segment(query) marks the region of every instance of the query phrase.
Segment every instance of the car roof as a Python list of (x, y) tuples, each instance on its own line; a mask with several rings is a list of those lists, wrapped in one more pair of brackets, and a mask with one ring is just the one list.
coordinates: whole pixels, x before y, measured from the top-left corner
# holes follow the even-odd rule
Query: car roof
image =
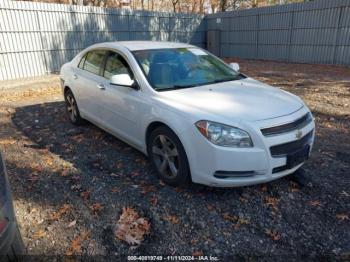
[(158, 49), (173, 48), (185, 48), (194, 47), (194, 46), (189, 44), (176, 42), (170, 42), (150, 41), (118, 41), (114, 42), (107, 42), (94, 45), (94, 47), (109, 47), (107, 48), (123, 46), (131, 51), (144, 50)]

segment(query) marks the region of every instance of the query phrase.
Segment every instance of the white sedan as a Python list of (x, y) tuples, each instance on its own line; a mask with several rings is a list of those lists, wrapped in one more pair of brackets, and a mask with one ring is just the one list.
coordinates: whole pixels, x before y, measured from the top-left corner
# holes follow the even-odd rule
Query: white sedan
[(269, 86), (240, 73), (238, 64), (227, 64), (203, 49), (187, 44), (177, 43), (142, 41), (128, 41), (96, 44), (82, 51), (70, 62), (62, 66), (60, 77), (68, 115), (73, 124), (81, 124), (85, 119), (93, 123), (139, 150), (148, 156), (159, 177), (166, 183), (176, 186), (192, 182), (213, 186), (242, 186), (267, 182), (295, 172), (308, 159), (313, 143), (315, 134), (314, 130), (315, 126), (311, 112), (301, 99), (294, 95), (279, 89)]

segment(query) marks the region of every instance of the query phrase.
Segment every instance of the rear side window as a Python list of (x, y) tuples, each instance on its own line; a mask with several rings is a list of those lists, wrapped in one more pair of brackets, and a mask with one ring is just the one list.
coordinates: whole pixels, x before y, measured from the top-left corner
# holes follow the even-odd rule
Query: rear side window
[(90, 51), (86, 56), (85, 61), (83, 67), (83, 69), (94, 74), (99, 75), (101, 67), (103, 63), (104, 57), (106, 53), (106, 51), (101, 50), (98, 50), (94, 51)]
[(78, 68), (83, 69), (84, 64), (87, 54), (85, 54), (80, 61), (78, 65)]

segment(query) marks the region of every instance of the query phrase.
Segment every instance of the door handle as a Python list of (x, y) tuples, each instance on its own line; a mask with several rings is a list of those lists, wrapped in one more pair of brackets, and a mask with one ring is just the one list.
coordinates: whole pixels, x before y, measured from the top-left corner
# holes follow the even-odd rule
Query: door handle
[(105, 86), (102, 84), (98, 84), (97, 87), (101, 90), (105, 90)]
[(78, 77), (75, 73), (73, 76), (74, 79), (77, 79)]

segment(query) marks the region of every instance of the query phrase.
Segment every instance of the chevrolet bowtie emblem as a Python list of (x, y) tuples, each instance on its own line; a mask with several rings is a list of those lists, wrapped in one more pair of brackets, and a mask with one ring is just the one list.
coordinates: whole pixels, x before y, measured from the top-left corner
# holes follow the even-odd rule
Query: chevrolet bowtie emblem
[(299, 139), (302, 137), (302, 133), (303, 134), (301, 130), (298, 130), (295, 135), (296, 138)]

